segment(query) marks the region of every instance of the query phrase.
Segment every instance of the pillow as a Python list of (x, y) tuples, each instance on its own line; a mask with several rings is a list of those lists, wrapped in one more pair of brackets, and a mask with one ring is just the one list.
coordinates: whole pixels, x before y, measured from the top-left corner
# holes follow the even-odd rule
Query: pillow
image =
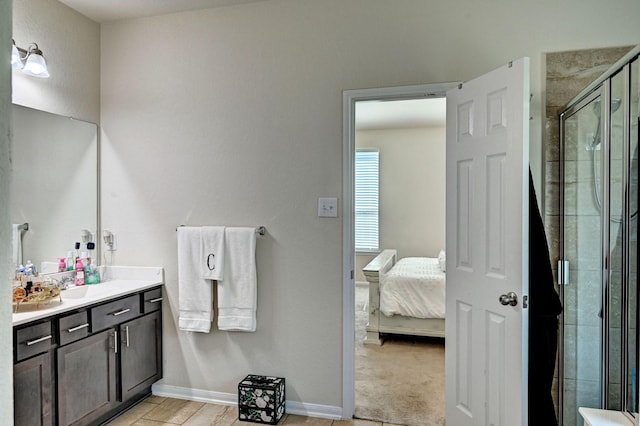
[(446, 272), (446, 254), (444, 250), (439, 251), (438, 260), (441, 270), (444, 272)]

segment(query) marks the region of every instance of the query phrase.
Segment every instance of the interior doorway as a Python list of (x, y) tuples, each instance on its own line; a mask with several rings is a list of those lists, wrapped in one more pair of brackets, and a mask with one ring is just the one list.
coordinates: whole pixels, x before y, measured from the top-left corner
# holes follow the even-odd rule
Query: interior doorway
[[(435, 110), (425, 114), (424, 105), (420, 106), (420, 100), (443, 101), (446, 97), (446, 91), (457, 84), (444, 84), (360, 90), (344, 92), (344, 152), (343, 163), (345, 175), (344, 202), (344, 264), (345, 268), (344, 303), (344, 324), (343, 337), (344, 359), (343, 406), (345, 410), (344, 417), (351, 417), (356, 411), (356, 383), (357, 351), (362, 349), (358, 327), (362, 327), (362, 313), (357, 310), (362, 307), (362, 286), (365, 282), (361, 271), (363, 266), (376, 255), (356, 255), (354, 242), (355, 238), (354, 210), (355, 198), (354, 183), (355, 177), (356, 133), (363, 128), (371, 129), (434, 126), (433, 120), (441, 120), (444, 127), (446, 119), (446, 102), (431, 102), (430, 108), (439, 103)], [(437, 256), (438, 250), (444, 248), (444, 230), (443, 242), (430, 249), (431, 253), (419, 252), (419, 248), (407, 246), (400, 250), (401, 255), (421, 256)], [(381, 223), (379, 250), (385, 249), (388, 243), (383, 236), (388, 224)], [(419, 403), (415, 405), (416, 415), (424, 415), (424, 406)], [(406, 365), (395, 364), (394, 369), (407, 369)], [(444, 399), (444, 382), (440, 391)], [(393, 371), (386, 371), (383, 373), (393, 376)], [(441, 225), (443, 230), (445, 225), (443, 217)], [(420, 187), (420, 183), (414, 182), (415, 187)], [(375, 419), (392, 421), (394, 419)], [(402, 407), (405, 411), (411, 407)], [(356, 300), (356, 292), (360, 294)]]

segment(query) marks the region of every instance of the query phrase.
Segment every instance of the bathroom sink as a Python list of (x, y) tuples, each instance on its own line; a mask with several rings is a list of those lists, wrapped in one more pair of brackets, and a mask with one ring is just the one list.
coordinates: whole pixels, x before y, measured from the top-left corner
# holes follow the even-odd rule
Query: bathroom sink
[(62, 291), (61, 294), (62, 299), (79, 299), (85, 297), (88, 291), (89, 287), (90, 286), (85, 285), (81, 286), (70, 287)]

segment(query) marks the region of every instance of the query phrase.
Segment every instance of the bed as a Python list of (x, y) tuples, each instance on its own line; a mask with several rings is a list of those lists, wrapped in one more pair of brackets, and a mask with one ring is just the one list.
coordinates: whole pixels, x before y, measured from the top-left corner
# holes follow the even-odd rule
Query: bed
[(443, 252), (436, 258), (406, 258), (398, 260), (396, 249), (385, 249), (362, 270), (369, 284), (369, 321), (366, 331), (365, 344), (382, 344), (381, 333), (421, 336), (445, 337), (445, 278)]

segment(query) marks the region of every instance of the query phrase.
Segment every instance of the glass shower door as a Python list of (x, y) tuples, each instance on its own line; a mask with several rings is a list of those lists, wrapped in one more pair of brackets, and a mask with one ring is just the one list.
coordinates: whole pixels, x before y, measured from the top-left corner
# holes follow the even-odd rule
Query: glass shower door
[(582, 424), (577, 407), (601, 407), (602, 371), (602, 319), (603, 313), (602, 262), (602, 187), (603, 155), (601, 105), (599, 93), (595, 94), (577, 105), (563, 117), (562, 122), (564, 136), (561, 163), (563, 190), (561, 211), (562, 249), (561, 258), (569, 262), (568, 282), (560, 288), (564, 309), (561, 323), (562, 343), (559, 384), (562, 411), (561, 416), (564, 426), (577, 426)]

